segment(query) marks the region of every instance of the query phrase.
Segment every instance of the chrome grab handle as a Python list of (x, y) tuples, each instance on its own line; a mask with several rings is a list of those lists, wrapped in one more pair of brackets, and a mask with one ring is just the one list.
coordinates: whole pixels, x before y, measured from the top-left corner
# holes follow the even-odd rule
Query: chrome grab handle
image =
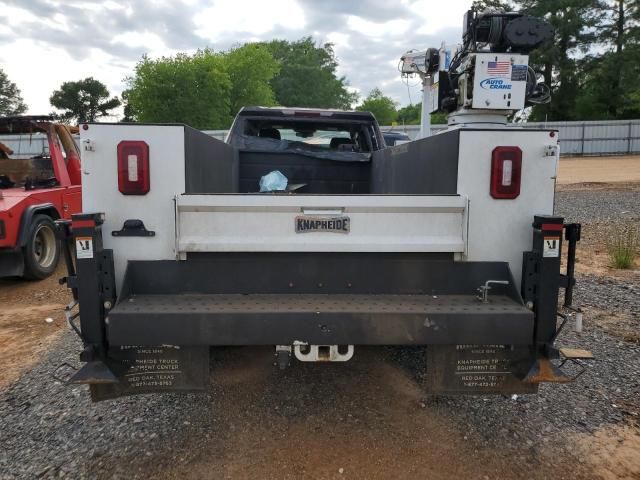
[(491, 288), (490, 284), (494, 284), (509, 285), (510, 282), (505, 280), (487, 280), (484, 285), (478, 288), (479, 294), (477, 298), (483, 303), (488, 303), (488, 293)]

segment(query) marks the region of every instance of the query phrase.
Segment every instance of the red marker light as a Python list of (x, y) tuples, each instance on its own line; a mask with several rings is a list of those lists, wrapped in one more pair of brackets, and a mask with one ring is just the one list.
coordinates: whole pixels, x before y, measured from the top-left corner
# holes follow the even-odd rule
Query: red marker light
[(522, 152), (519, 147), (505, 146), (499, 146), (494, 149), (492, 153), (490, 195), (496, 199), (514, 199), (518, 197), (520, 192), (522, 161)]
[(149, 192), (150, 188), (149, 155), (149, 146), (143, 141), (121, 141), (117, 147), (118, 179), (118, 187), (120, 192), (126, 195), (144, 195)]

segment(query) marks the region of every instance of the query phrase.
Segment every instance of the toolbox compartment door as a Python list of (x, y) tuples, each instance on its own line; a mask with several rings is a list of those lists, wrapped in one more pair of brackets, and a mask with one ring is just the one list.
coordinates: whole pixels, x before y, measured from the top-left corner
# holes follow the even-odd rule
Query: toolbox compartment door
[(467, 199), (460, 195), (326, 195), (270, 194), (190, 195), (177, 196), (176, 209), (176, 248), (179, 253), (208, 252), (398, 252), (437, 252), (464, 253), (466, 249)]

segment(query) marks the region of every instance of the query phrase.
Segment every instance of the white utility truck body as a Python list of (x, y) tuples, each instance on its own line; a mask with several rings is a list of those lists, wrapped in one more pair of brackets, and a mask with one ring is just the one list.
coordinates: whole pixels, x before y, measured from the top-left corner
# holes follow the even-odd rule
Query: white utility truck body
[[(507, 261), (517, 283), (521, 280), (522, 252), (531, 247), (531, 222), (535, 214), (552, 215), (559, 149), (557, 136), (553, 130), (531, 130), (520, 127), (477, 129), (459, 129), (458, 157), (450, 160), (457, 168), (457, 190), (455, 194), (399, 194), (329, 195), (201, 194), (185, 193), (185, 126), (107, 124), (93, 124), (81, 132), (81, 144), (87, 148), (83, 153), (83, 203), (85, 211), (105, 213), (103, 229), (109, 232), (120, 229), (127, 219), (141, 218), (148, 229), (157, 233), (152, 237), (116, 237), (106, 234), (103, 239), (104, 247), (114, 251), (116, 287), (120, 287), (129, 260), (179, 260), (193, 252), (331, 252), (452, 252), (459, 261)], [(118, 144), (124, 140), (143, 140), (149, 147), (150, 191), (142, 196), (119, 194), (118, 189), (118, 170), (113, 165)], [(521, 188), (518, 197), (508, 201), (492, 198), (490, 191), (492, 151), (498, 146), (517, 146), (522, 152)], [(307, 235), (296, 234), (292, 221), (297, 215), (349, 215), (352, 227), (348, 235), (318, 232)], [(390, 149), (391, 158), (406, 155), (413, 146), (405, 144)]]
[[(554, 193), (559, 156), (557, 131), (506, 124), (507, 113), (530, 102), (543, 101), (546, 93), (531, 74), (526, 53), (540, 43), (545, 24), (520, 14), (471, 13), (466, 17), (465, 44), (443, 67), (438, 62), (449, 56), (434, 49), (405, 55), (402, 71), (421, 75), (430, 91), (433, 77), (439, 79), (437, 108), (450, 111), (450, 129), (436, 135), (388, 148), (371, 113), (305, 109), (246, 107), (239, 111), (225, 143), (185, 125), (85, 124), (81, 130), (84, 213), (60, 225), (61, 235), (75, 242), (75, 262), (67, 251), (68, 281), (80, 310), (67, 307), (69, 322), (83, 340), (85, 365), (70, 381), (89, 384), (94, 400), (135, 393), (201, 390), (208, 384), (210, 346), (271, 345), (280, 368), (286, 368), (294, 357), (301, 361), (346, 361), (357, 355), (359, 345), (426, 345), (427, 387), (431, 393), (533, 393), (542, 381), (572, 381), (550, 361), (561, 358), (575, 361), (580, 353), (564, 354), (556, 348), (559, 288), (566, 288), (565, 304), (570, 304), (578, 226), (554, 215)], [(566, 275), (559, 273), (563, 238), (569, 243)]]

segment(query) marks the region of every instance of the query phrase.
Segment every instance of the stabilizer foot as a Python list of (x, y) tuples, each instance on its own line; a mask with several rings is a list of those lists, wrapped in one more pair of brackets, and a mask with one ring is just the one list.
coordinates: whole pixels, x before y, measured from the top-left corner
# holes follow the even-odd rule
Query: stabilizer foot
[(68, 383), (73, 384), (112, 384), (119, 383), (119, 381), (114, 373), (109, 368), (106, 364), (98, 360), (88, 362), (78, 370), (69, 378)]
[(540, 383), (544, 382), (559, 383), (568, 383), (574, 380), (576, 378), (568, 376), (557, 367), (551, 363), (549, 359), (543, 357), (536, 359), (536, 360), (523, 380), (524, 382), (531, 383)]

